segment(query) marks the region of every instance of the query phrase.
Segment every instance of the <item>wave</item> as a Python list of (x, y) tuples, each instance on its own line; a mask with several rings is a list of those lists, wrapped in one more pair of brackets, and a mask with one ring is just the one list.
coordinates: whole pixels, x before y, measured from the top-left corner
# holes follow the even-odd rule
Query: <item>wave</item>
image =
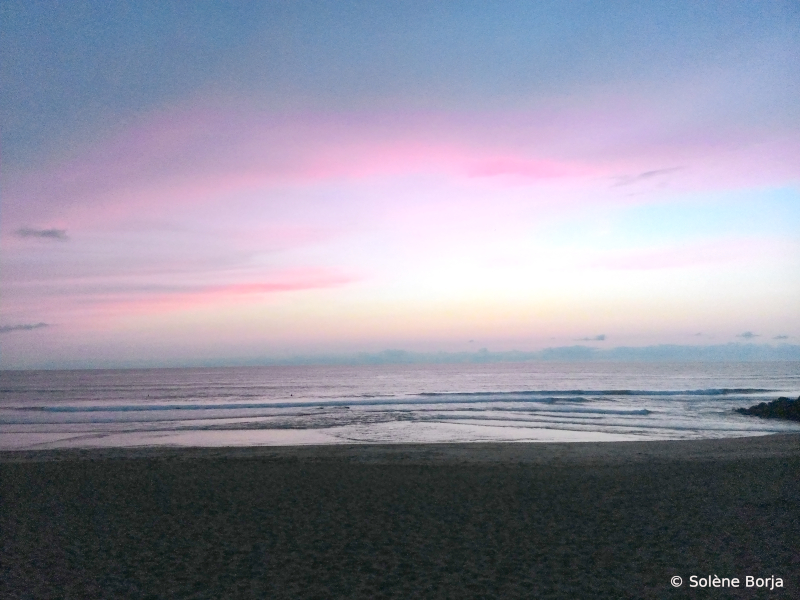
[(118, 403), (111, 401), (102, 404), (74, 405), (14, 406), (12, 410), (36, 411), (56, 413), (183, 411), (254, 410), (348, 408), (352, 406), (365, 408), (376, 406), (486, 404), (514, 403), (561, 404), (567, 403), (572, 404), (588, 403), (596, 399), (613, 400), (614, 396), (629, 400), (633, 397), (681, 398), (692, 397), (726, 397), (768, 393), (775, 390), (756, 388), (721, 388), (713, 389), (668, 391), (658, 390), (527, 390), (508, 392), (429, 392), (406, 396), (373, 396), (365, 394), (332, 400), (324, 399), (292, 401), (183, 403)]
[(456, 395), (463, 396), (472, 396), (476, 395), (489, 396), (517, 395), (526, 396), (561, 395), (618, 396), (708, 396), (747, 395), (773, 392), (777, 390), (756, 388), (716, 388), (712, 389), (686, 390), (631, 390), (627, 389), (611, 390), (526, 390), (506, 392), (425, 392), (418, 395), (431, 397)]

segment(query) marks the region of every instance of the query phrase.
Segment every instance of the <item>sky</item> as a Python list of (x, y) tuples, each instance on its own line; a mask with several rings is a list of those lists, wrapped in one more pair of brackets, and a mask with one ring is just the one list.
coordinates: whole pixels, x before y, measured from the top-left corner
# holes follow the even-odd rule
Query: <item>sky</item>
[(415, 352), (528, 351), (579, 344), (597, 348), (667, 344), (798, 343), (800, 334), (800, 4), (780, 1), (501, 2), (466, 1), (104, 2), (60, 3), (5, 0), (1, 5), (0, 367), (13, 368), (204, 364), (401, 349)]

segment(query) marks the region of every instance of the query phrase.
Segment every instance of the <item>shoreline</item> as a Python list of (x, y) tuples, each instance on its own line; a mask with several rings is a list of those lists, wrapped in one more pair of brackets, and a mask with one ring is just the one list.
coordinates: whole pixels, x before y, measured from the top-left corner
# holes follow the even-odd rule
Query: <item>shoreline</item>
[(534, 464), (562, 463), (585, 464), (639, 462), (671, 460), (730, 460), (737, 459), (800, 456), (800, 433), (776, 433), (767, 435), (704, 439), (590, 442), (477, 442), (459, 443), (349, 444), (234, 446), (207, 447), (162, 446), (66, 448), (33, 450), (0, 450), (0, 463), (122, 459), (198, 459), (239, 458), (275, 460), (287, 459), (324, 460), (339, 460), (356, 463), (417, 464), (472, 464), (495, 463)]

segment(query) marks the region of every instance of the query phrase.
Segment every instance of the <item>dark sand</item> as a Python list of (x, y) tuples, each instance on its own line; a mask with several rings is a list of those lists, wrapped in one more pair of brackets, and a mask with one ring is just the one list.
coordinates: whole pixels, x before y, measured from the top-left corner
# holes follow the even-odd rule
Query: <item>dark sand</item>
[[(212, 449), (161, 449), (15, 452), (0, 453), (0, 598), (531, 598), (800, 598), (800, 436), (783, 435), (754, 438), (698, 441), (559, 444), (498, 444)], [(741, 589), (688, 589), (689, 575), (741, 578)], [(743, 587), (745, 575), (782, 577), (785, 588), (768, 591)], [(669, 582), (673, 575), (683, 576), (684, 585), (676, 590)]]

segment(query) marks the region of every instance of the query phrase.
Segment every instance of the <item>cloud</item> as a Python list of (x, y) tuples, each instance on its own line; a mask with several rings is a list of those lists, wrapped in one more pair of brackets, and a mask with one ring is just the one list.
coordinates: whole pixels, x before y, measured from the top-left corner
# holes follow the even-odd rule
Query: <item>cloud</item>
[(672, 173), (683, 169), (683, 167), (671, 167), (673, 168), (668, 168), (653, 170), (642, 172), (636, 175), (628, 175), (615, 177), (616, 183), (614, 183), (612, 187), (617, 187), (626, 186), (641, 182)]
[(782, 340), (787, 339), (791, 336), (785, 335), (778, 335), (773, 338), (773, 339), (778, 340)]
[(752, 339), (760, 336), (750, 331), (746, 331), (736, 336), (746, 339)]
[(298, 291), (335, 287), (353, 282), (354, 278), (346, 276), (323, 275), (306, 279), (260, 283), (250, 283), (211, 287), (205, 292), (212, 294), (229, 295), (266, 294), (279, 292)]
[(297, 268), (275, 273), (269, 280), (222, 284), (183, 284), (179, 283), (143, 285), (136, 287), (123, 286), (106, 289), (84, 289), (82, 302), (105, 306), (109, 309), (120, 314), (135, 314), (183, 310), (216, 304), (244, 301), (273, 294), (330, 289), (347, 285), (359, 281), (360, 277), (322, 268)]
[(604, 334), (600, 334), (593, 337), (586, 337), (577, 339), (576, 341), (605, 341), (606, 337), (606, 335)]
[(66, 230), (53, 228), (49, 229), (39, 229), (24, 227), (15, 232), (17, 236), (25, 238), (35, 238), (64, 241), (68, 239), (66, 232)]
[(0, 334), (5, 333), (16, 331), (27, 331), (34, 330), (42, 328), (49, 327), (49, 324), (42, 322), (38, 323), (30, 324), (6, 325), (0, 326)]
[(400, 115), (393, 113), (271, 113), (247, 109), (178, 106), (155, 112), (137, 124), (100, 141), (72, 159), (32, 173), (20, 173), (9, 179), (6, 204), (14, 208), (13, 218), (29, 223), (53, 214), (80, 222), (84, 228), (87, 220), (107, 222), (108, 214), (141, 214), (145, 207), (228, 200), (232, 193), (243, 194), (290, 185), (315, 186), (323, 182), (370, 181), (383, 177), (440, 176), (462, 180), (476, 177), (549, 182), (559, 178), (569, 181), (610, 174), (605, 168), (587, 167), (583, 160), (553, 154), (542, 140), (532, 148), (518, 140), (542, 137), (543, 117), (526, 113), (531, 135), (521, 135), (517, 127), (509, 134), (510, 124), (498, 129), (496, 121), (518, 120), (519, 116), (489, 113), (464, 122), (462, 118), (419, 113)]
[(489, 177), (505, 175), (515, 176), (533, 180), (543, 180), (553, 178), (586, 175), (586, 169), (560, 162), (547, 160), (532, 160), (512, 156), (510, 157), (492, 158), (478, 161), (475, 165), (468, 169), (468, 175), (475, 177)]

